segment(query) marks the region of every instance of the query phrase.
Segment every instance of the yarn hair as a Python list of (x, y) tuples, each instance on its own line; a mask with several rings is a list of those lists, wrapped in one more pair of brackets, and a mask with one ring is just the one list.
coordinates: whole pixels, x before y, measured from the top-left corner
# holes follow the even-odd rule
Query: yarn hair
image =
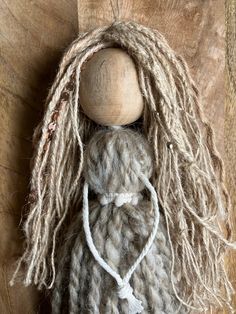
[[(145, 105), (140, 131), (146, 136), (154, 151), (152, 183), (155, 187), (164, 216), (172, 255), (172, 268), (170, 277), (177, 299), (193, 308), (196, 303), (206, 308), (213, 304), (222, 305), (230, 302), (232, 288), (225, 271), (223, 259), (226, 246), (233, 246), (224, 235), (222, 225), (224, 221), (229, 236), (228, 212), (230, 207), (228, 194), (224, 186), (224, 174), (222, 161), (216, 152), (212, 129), (203, 118), (200, 107), (198, 91), (191, 77), (185, 61), (172, 50), (164, 38), (159, 32), (132, 22), (116, 22), (111, 25), (99, 28), (79, 36), (68, 49), (61, 61), (57, 75), (49, 93), (44, 118), (35, 133), (35, 154), (30, 185), (29, 210), (24, 226), (26, 241), (25, 251), (19, 262), (15, 276), (22, 262), (28, 266), (24, 282), (27, 286), (32, 283), (50, 288), (54, 285), (56, 270), (56, 258), (61, 236), (66, 228), (68, 219), (80, 208), (81, 198), (84, 145), (98, 127), (84, 115), (80, 107), (79, 90), (81, 72), (86, 63), (97, 51), (109, 47), (119, 47), (125, 50), (133, 59), (136, 65), (140, 87)], [(174, 276), (178, 279), (180, 287), (176, 288)]]

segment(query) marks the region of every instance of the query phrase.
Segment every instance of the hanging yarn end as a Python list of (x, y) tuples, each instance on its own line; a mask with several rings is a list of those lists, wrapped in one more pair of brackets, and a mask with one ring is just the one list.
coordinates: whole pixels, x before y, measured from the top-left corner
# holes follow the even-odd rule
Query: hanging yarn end
[(126, 299), (128, 303), (129, 314), (134, 314), (141, 313), (143, 310), (142, 302), (135, 297), (133, 293), (133, 290), (129, 283), (126, 284), (118, 289), (118, 295), (120, 299)]

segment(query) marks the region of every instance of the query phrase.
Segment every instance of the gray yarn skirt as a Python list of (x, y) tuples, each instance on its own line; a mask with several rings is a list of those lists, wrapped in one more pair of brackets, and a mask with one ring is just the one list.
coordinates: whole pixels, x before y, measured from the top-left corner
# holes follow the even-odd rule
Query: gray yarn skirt
[[(99, 314), (124, 314), (128, 313), (127, 301), (118, 298), (116, 284), (111, 276), (105, 272), (94, 259), (85, 242), (83, 230), (81, 212), (70, 227), (58, 258), (58, 265), (56, 282), (52, 297), (52, 314), (85, 314), (90, 313)], [(109, 265), (123, 276), (138, 256), (144, 246), (150, 232), (153, 221), (153, 216), (150, 203), (144, 200), (134, 207), (128, 204), (118, 208), (111, 204), (102, 206), (95, 200), (90, 205), (90, 221), (94, 242), (99, 252)], [(163, 216), (161, 218), (156, 239), (151, 249), (134, 273), (130, 282), (136, 297), (141, 300), (144, 308), (143, 313), (163, 314), (186, 313), (175, 296), (170, 279), (171, 259), (171, 253), (168, 244)]]

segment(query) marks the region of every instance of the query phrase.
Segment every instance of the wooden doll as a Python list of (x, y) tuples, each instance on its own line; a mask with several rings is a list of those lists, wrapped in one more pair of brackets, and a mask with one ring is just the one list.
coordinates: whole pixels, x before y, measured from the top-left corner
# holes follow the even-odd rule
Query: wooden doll
[(224, 185), (222, 161), (215, 149), (211, 127), (206, 122), (201, 113), (197, 88), (191, 78), (185, 61), (172, 50), (159, 32), (132, 22), (116, 22), (111, 25), (83, 34), (72, 43), (62, 60), (55, 80), (48, 97), (44, 118), (35, 133), (36, 146), (31, 181), (30, 208), (24, 227), (26, 238), (25, 252), (18, 265), (13, 281), (22, 262), (26, 267), (25, 285), (35, 284), (42, 288), (52, 289), (52, 313), (156, 313), (169, 314), (193, 311), (201, 313), (213, 307), (227, 306), (231, 312), (230, 297), (233, 291), (224, 268), (223, 259), (226, 246), (236, 247), (224, 237), (222, 222), (230, 232), (228, 220), (229, 200)]

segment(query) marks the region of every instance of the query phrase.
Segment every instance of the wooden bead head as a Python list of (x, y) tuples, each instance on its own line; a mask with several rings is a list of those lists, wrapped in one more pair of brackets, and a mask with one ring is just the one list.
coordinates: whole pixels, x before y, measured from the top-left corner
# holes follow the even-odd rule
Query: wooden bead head
[(80, 103), (85, 114), (92, 120), (101, 125), (124, 125), (129, 124), (135, 121), (141, 116), (143, 109), (143, 100), (140, 89), (135, 65), (132, 59), (124, 50), (117, 48), (107, 48), (95, 53), (92, 57), (86, 64), (81, 74), (80, 91)]

